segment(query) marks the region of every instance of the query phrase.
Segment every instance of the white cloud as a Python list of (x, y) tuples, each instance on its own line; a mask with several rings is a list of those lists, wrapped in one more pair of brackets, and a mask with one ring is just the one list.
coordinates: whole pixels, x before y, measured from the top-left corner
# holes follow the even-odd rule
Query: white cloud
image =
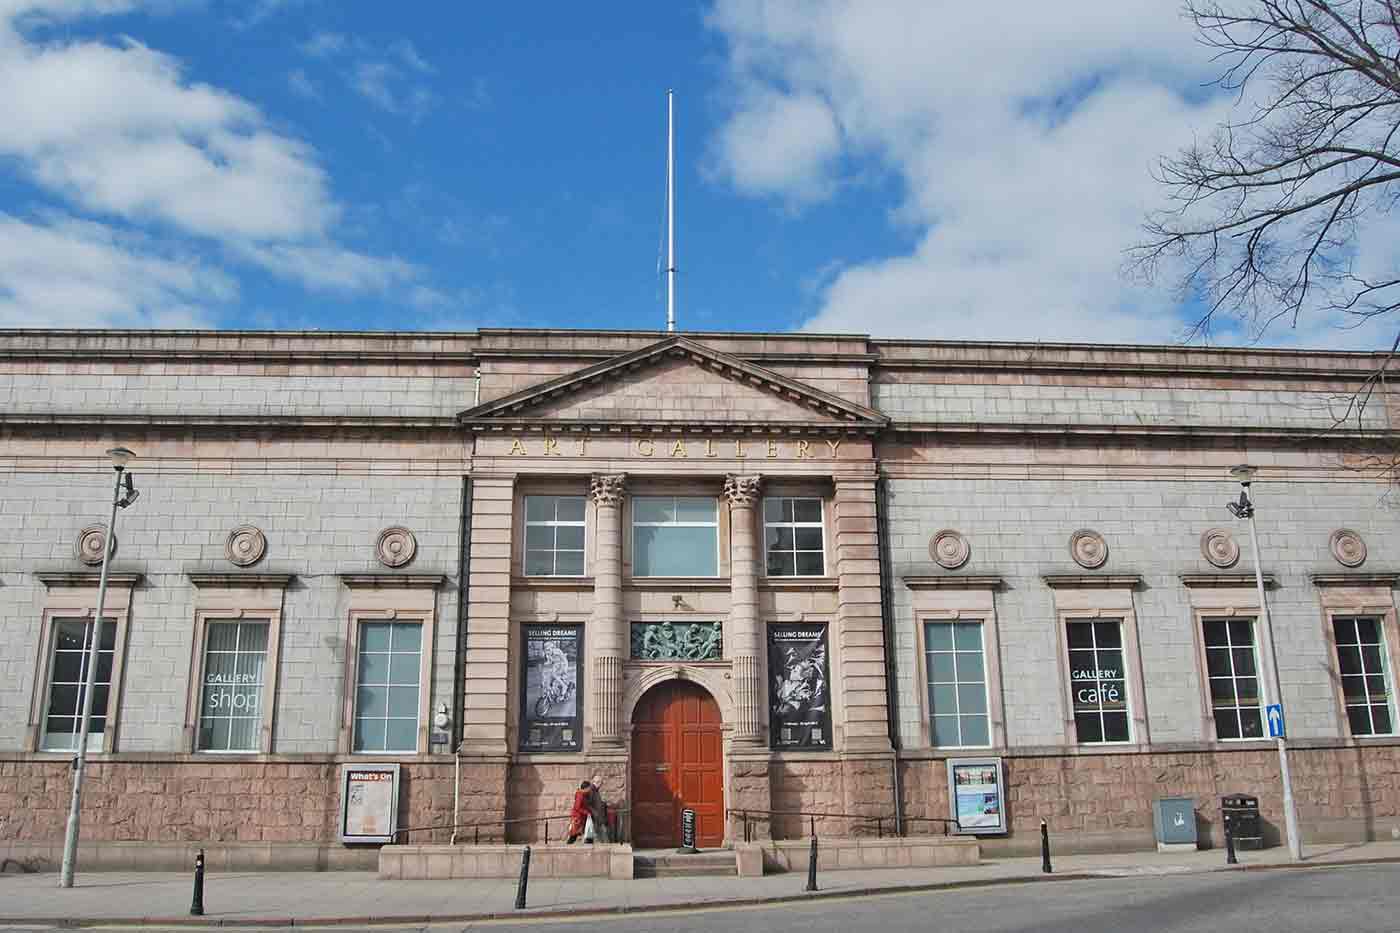
[[(39, 310), (42, 296), (63, 303), (63, 320), (86, 309), (96, 320), (144, 320), (154, 315), (186, 313), (203, 298), (213, 303), (228, 300), (230, 279), (196, 259), (170, 257), (219, 244), (231, 256), (317, 291), (382, 292), (406, 283), (420, 284), (424, 270), (399, 258), (370, 256), (341, 244), (333, 233), (345, 210), (330, 192), (330, 182), (312, 146), (271, 126), (255, 105), (227, 91), (187, 79), (179, 61), (128, 38), (117, 44), (87, 40), (49, 39), (44, 24), (129, 9), (131, 4), (107, 0), (0, 0), (0, 99), (6, 102), (0, 125), (0, 154), (40, 189), (101, 220), (80, 229), (76, 221), (31, 223), (8, 217), (6, 255), (0, 265), (0, 290), (6, 315), (15, 320)], [(52, 285), (41, 287), (42, 275), (15, 254), (27, 243), (48, 257), (67, 252), (93, 258), (103, 275), (69, 274), (68, 295)], [(123, 283), (113, 270), (152, 277), (150, 290)], [(129, 224), (145, 228), (147, 240), (132, 241)], [(316, 92), (306, 75), (302, 91)]]
[(342, 53), (349, 47), (349, 40), (343, 34), (325, 31), (316, 33), (300, 45), (301, 50), (310, 57), (325, 58)]
[(423, 274), (421, 269), (397, 257), (382, 258), (327, 244), (291, 244), (283, 243), (260, 245), (243, 243), (234, 246), (235, 252), (241, 257), (283, 277), (297, 280), (312, 290), (349, 293), (364, 292), (385, 292), (394, 287), (416, 281)]
[(436, 68), (421, 55), (414, 44), (406, 39), (396, 39), (381, 49), (361, 38), (323, 31), (315, 34), (299, 46), (308, 57), (326, 60), (348, 58), (348, 69), (342, 72), (346, 85), (366, 100), (386, 112), (407, 117), (414, 122), (420, 121), (438, 104), (438, 96), (423, 78), (436, 72)]
[(722, 130), (719, 142), (721, 168), (739, 190), (756, 195), (778, 194), (800, 203), (822, 200), (829, 195), (833, 186), (832, 163), (840, 153), (841, 133), (832, 110), (822, 99), (812, 94), (785, 94), (765, 90), (747, 101)]
[(288, 86), (293, 94), (304, 99), (313, 101), (321, 99), (321, 92), (319, 87), (306, 73), (303, 69), (298, 68), (288, 73)]
[(732, 112), (710, 147), (718, 173), (742, 193), (772, 197), (789, 207), (812, 205), (869, 176), (872, 164), (901, 183), (892, 221), (913, 231), (917, 245), (907, 254), (845, 265), (823, 289), (811, 329), (936, 337), (1160, 341), (1178, 337), (1185, 321), (1172, 294), (1144, 287), (1122, 275), (1123, 250), (1137, 240), (1143, 213), (1161, 198), (1148, 172), (1156, 157), (1176, 151), (1196, 129), (1213, 126), (1230, 102), (1199, 99), (1200, 85), (1216, 73), (1175, 4), (1155, 0), (1078, 0), (1069, 4), (1008, 0), (995, 9), (912, 0), (815, 0), (808, 2), (717, 0), (708, 23), (725, 38)]
[(193, 257), (167, 254), (145, 237), (64, 215), (50, 215), (31, 221), (0, 212), (0, 326), (44, 326), (48, 327), (105, 326), (180, 327), (211, 326), (207, 308), (211, 302), (228, 302), (237, 296), (237, 284), (231, 277)]

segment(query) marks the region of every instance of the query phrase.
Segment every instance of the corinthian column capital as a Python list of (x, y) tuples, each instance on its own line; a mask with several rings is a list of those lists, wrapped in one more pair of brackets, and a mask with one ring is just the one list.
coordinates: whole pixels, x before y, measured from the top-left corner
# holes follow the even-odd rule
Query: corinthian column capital
[(752, 474), (726, 474), (724, 484), (724, 494), (731, 506), (752, 506), (760, 494), (762, 482), (762, 475)]
[(592, 474), (590, 484), (590, 496), (596, 505), (618, 505), (624, 495), (627, 476), (624, 472), (617, 474)]

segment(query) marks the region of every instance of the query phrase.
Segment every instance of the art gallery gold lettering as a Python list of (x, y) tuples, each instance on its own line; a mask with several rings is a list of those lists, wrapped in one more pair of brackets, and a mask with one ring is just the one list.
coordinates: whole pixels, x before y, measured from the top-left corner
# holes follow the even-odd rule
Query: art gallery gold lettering
[[(733, 439), (731, 448), (727, 446), (732, 441), (704, 438), (703, 452), (695, 455), (708, 459), (717, 459), (725, 456), (737, 460), (749, 459), (750, 443), (762, 444), (762, 458), (769, 460), (818, 460), (815, 446), (819, 442), (805, 439), (786, 441), (775, 438), (759, 439)], [(506, 457), (543, 457), (552, 458), (585, 457), (590, 455), (590, 437), (578, 436), (576, 447), (567, 447), (559, 437), (545, 435), (537, 438), (509, 437)], [(630, 456), (655, 458), (658, 443), (663, 444), (664, 456), (670, 459), (691, 459), (690, 445), (702, 443), (700, 439), (682, 437), (657, 439), (650, 437), (640, 437), (628, 441)], [(835, 458), (839, 456), (841, 441), (826, 439), (827, 457)], [(618, 456), (615, 447), (612, 452), (603, 452), (600, 456)], [(606, 445), (611, 440), (604, 437), (603, 441)], [(625, 442), (620, 436), (617, 442)]]

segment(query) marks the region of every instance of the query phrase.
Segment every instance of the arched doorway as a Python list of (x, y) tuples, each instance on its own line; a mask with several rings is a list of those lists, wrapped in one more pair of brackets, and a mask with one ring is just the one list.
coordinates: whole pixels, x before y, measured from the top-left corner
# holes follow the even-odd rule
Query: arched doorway
[(721, 846), (724, 836), (722, 722), (719, 706), (709, 693), (693, 682), (671, 680), (651, 688), (638, 702), (632, 717), (632, 837), (637, 848), (679, 847), (681, 811), (687, 807), (696, 811), (698, 847)]

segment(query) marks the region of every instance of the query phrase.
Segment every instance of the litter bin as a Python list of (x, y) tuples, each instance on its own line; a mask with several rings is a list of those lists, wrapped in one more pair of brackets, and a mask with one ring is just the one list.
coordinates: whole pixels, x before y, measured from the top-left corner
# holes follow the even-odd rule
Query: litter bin
[(1154, 827), (1159, 850), (1173, 849), (1179, 846), (1188, 846), (1194, 849), (1197, 845), (1197, 832), (1194, 799), (1185, 797), (1170, 797), (1156, 799), (1154, 809)]
[(1257, 796), (1243, 794), (1222, 796), (1221, 807), (1223, 819), (1229, 826), (1234, 838), (1234, 845), (1239, 849), (1257, 850), (1263, 848), (1262, 827)]

